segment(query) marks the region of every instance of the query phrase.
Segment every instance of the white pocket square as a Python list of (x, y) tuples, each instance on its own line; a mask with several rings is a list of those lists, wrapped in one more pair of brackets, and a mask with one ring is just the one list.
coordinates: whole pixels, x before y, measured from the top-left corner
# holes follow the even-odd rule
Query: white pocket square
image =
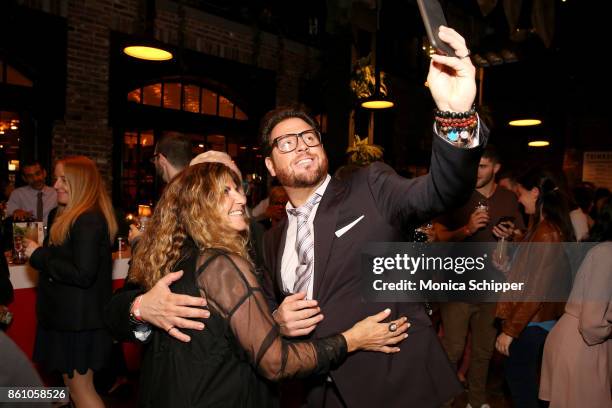
[(346, 233), (349, 230), (364, 218), (364, 215), (362, 215), (347, 225), (341, 228), (335, 232), (336, 237), (339, 237)]

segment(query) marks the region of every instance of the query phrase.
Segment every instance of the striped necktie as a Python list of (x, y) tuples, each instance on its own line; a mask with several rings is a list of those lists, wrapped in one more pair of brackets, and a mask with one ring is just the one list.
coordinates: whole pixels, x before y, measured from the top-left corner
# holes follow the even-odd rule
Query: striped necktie
[(320, 201), (321, 197), (319, 194), (315, 193), (307, 203), (297, 208), (287, 210), (290, 214), (297, 217), (296, 249), (298, 256), (298, 265), (296, 269), (296, 275), (293, 289), (293, 293), (302, 292), (307, 292), (308, 286), (312, 278), (314, 267), (314, 244), (313, 235), (308, 224), (309, 217), (315, 205)]

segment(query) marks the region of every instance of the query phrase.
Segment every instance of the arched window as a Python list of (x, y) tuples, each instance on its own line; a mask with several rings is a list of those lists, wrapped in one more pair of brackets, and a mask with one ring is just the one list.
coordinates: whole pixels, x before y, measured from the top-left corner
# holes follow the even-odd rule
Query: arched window
[(248, 116), (230, 99), (213, 91), (195, 84), (190, 84), (173, 81), (164, 81), (134, 89), (127, 94), (127, 100), (134, 103), (201, 114), (214, 116), (243, 121), (248, 120)]
[(8, 64), (4, 61), (0, 60), (0, 83), (19, 86), (29, 87), (33, 87), (33, 81), (12, 66)]

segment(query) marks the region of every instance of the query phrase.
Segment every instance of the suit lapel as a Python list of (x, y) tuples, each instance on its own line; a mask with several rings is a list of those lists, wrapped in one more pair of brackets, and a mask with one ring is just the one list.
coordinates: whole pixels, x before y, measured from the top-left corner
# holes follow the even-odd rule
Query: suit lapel
[(340, 206), (345, 190), (343, 183), (334, 178), (332, 178), (322, 198), (316, 213), (314, 223), (314, 241), (315, 258), (314, 277), (313, 298), (318, 300), (320, 288), (326, 274), (327, 265), (335, 237), (334, 233), (337, 223)]

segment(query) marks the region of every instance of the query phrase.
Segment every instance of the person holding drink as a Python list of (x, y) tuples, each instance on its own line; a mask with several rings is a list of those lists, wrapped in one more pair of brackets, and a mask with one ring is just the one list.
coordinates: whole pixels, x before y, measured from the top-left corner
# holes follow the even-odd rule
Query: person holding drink
[[(439, 241), (468, 242), (494, 242), (496, 237), (501, 240), (510, 239), (515, 235), (514, 231), (524, 227), (517, 200), (513, 193), (498, 186), (494, 179), (501, 166), (499, 155), (493, 146), (489, 145), (485, 149), (478, 168), (476, 188), (468, 202), (463, 206), (436, 219), (434, 224)], [(472, 303), (462, 302), (448, 302), (440, 305), (444, 334), (442, 341), (449, 358), (453, 364), (457, 365), (463, 357), (462, 367), (469, 367), (468, 374), (469, 390), (468, 394), (469, 406), (476, 408), (486, 407), (486, 386), (489, 362), (493, 353), (497, 331), (494, 325), (495, 317), (495, 303), (476, 302)], [(471, 329), (471, 343), (468, 337), (468, 329)]]
[(10, 261), (12, 264), (19, 265), (26, 263), (27, 259), (25, 252), (24, 238), (41, 243), (43, 235), (44, 234), (42, 224), (35, 222), (16, 222), (12, 224), (12, 235), (13, 249)]
[(50, 215), (50, 232), (43, 245), (24, 237), (25, 253), (30, 259), (30, 264), (40, 272), (37, 301), (37, 315), (38, 323), (34, 354), (34, 360), (48, 371), (60, 371), (76, 407), (104, 407), (103, 403), (93, 386), (93, 371), (102, 368), (110, 356), (112, 340), (103, 323), (102, 314), (105, 303), (110, 299), (112, 288), (112, 267), (111, 246), (118, 228), (111, 202), (95, 163), (87, 157), (76, 156), (60, 160), (54, 168), (55, 184), (59, 206)]

